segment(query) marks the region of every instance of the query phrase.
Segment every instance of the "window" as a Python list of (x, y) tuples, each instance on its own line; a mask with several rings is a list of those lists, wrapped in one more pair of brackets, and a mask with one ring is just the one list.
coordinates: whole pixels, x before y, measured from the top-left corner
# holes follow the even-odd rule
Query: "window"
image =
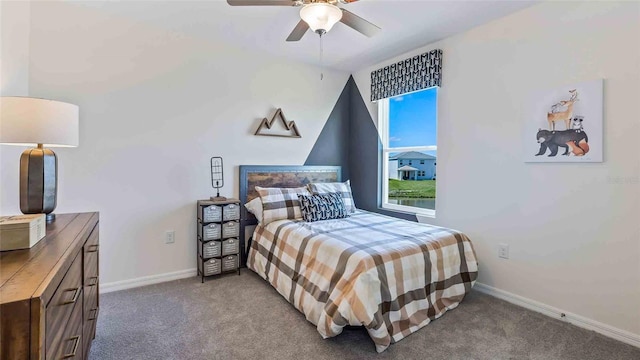
[[(436, 131), (437, 127), (437, 86), (427, 89), (378, 101), (379, 121), (378, 127), (382, 141), (382, 208), (405, 211), (427, 215), (435, 216), (436, 187), (435, 172), (435, 166), (437, 155)], [(420, 161), (420, 169), (411, 166), (413, 161), (408, 160), (408, 165), (403, 165), (403, 161), (389, 161), (409, 156)]]

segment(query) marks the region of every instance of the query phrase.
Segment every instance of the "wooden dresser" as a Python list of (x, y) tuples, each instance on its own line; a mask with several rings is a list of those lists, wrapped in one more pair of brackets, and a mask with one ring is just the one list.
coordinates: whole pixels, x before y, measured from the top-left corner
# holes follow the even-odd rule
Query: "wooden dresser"
[(1, 360), (40, 359), (87, 359), (91, 343), (94, 337), (99, 305), (98, 255), (99, 251), (99, 213), (57, 214), (55, 222), (47, 224), (46, 237), (30, 249), (0, 252), (0, 356)]

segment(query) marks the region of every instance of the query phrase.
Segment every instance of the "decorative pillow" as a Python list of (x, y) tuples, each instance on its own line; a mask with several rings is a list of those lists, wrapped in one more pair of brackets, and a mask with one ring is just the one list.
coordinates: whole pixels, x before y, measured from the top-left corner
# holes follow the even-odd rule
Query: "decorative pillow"
[(262, 202), (260, 197), (255, 198), (244, 205), (247, 210), (254, 215), (259, 223), (263, 222), (262, 221), (263, 211), (263, 207)]
[(345, 182), (341, 183), (311, 183), (308, 185), (310, 193), (317, 194), (321, 194), (338, 192), (342, 195), (345, 207), (349, 213), (353, 213), (356, 209), (355, 204), (353, 198), (349, 179)]
[(298, 195), (301, 205), (302, 217), (305, 221), (310, 222), (325, 220), (345, 218), (349, 216), (344, 203), (343, 198), (341, 193), (325, 193), (327, 194)]
[(284, 219), (291, 219), (293, 220), (302, 218), (298, 194), (306, 195), (310, 195), (306, 187), (294, 188), (264, 188), (257, 186), (255, 188), (259, 194), (263, 206), (262, 217), (263, 225), (269, 224), (272, 221)]

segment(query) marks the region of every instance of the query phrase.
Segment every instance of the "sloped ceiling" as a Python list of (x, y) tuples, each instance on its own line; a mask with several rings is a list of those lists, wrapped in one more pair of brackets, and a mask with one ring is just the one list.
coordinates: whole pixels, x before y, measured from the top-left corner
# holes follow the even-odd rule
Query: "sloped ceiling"
[[(323, 66), (340, 70), (351, 72), (488, 22), (532, 5), (538, 1), (440, 1), (418, 0), (391, 1), (386, 0), (362, 0), (355, 3), (341, 6), (378, 25), (383, 30), (373, 38), (368, 38), (341, 24), (337, 24), (324, 38), (324, 53)], [(99, 1), (73, 2), (74, 5), (91, 7), (118, 16), (122, 16), (188, 35), (216, 42), (220, 41), (261, 50), (268, 53), (312, 64), (319, 64), (319, 40), (317, 35), (309, 31), (300, 42), (284, 42), (287, 36), (299, 20), (299, 8), (279, 7), (232, 7), (222, 0), (200, 1)]]

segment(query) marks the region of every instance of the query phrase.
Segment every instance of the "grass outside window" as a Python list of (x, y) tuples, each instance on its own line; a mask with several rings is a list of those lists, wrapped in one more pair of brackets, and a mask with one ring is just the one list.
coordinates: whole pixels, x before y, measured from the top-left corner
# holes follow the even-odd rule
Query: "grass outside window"
[(416, 180), (418, 181), (389, 179), (388, 198), (436, 198), (436, 180)]

